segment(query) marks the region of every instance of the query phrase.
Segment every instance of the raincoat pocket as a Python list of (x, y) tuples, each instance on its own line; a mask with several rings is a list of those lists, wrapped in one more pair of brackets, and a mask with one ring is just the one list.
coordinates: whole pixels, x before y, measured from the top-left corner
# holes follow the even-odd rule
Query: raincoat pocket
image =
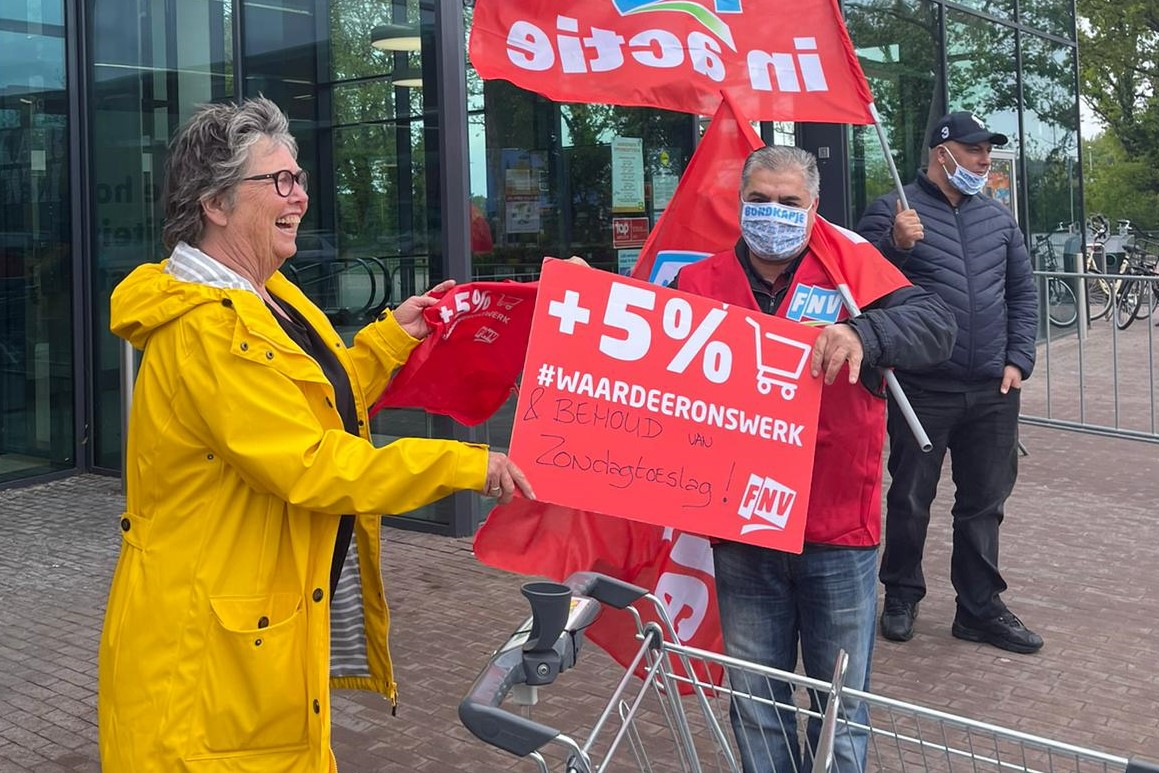
[(307, 685), (307, 624), (301, 595), (291, 593), (274, 593), (262, 596), (210, 598), (213, 614), (206, 646), (206, 656), (200, 688), (193, 737), (201, 739), (204, 747), (209, 753), (244, 752), (306, 745), (310, 704)]

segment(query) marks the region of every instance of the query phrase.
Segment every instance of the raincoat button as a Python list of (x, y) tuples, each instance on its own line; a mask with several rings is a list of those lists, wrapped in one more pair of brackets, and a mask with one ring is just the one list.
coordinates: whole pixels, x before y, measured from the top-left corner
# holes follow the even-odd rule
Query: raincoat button
[(386, 313), (382, 313), (377, 317), (377, 321), (381, 322), (382, 321), (386, 321), (384, 320), (388, 317)]
[(358, 426), (364, 426), (365, 423), (364, 420), (360, 419), (358, 421)]
[(233, 304), (232, 300), (227, 297), (223, 298), (221, 302), (223, 306), (228, 308), (232, 308)]
[(123, 531), (128, 532), (131, 527), (131, 522), (129, 518), (122, 518), (120, 522), (120, 526)]
[(243, 341), (240, 345), (240, 349), (243, 351), (248, 351), (248, 343)]
[(343, 342), (339, 341), (335, 343), (336, 348), (342, 348), (342, 343)]
[(268, 627), (269, 623), (269, 620), (267, 616), (263, 616), (259, 618), (257, 624), (257, 628), (262, 629)]
[(206, 458), (211, 461), (215, 458), (213, 453), (208, 453)]
[(313, 592), (312, 597), (315, 602), (319, 602), (323, 600), (324, 594), (321, 588), (316, 588)]
[(270, 360), (274, 359), (274, 353), (271, 351), (267, 351), (266, 353), (266, 357), (269, 361)]
[(256, 646), (260, 647), (264, 641), (260, 638), (256, 638), (254, 642), (255, 646)]
[(313, 710), (315, 714), (320, 714), (320, 702), (316, 699), (314, 699), (312, 704)]

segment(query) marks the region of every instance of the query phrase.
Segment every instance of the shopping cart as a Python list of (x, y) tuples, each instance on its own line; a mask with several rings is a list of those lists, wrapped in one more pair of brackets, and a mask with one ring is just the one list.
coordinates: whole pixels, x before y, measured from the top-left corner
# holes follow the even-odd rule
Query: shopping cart
[[(797, 383), (811, 350), (811, 345), (769, 332), (763, 332), (759, 323), (746, 315), (747, 322), (754, 327), (756, 340), (757, 386), (759, 393), (765, 395), (770, 394), (774, 385), (779, 386), (782, 398), (788, 402), (794, 398), (797, 387)], [(766, 341), (770, 341), (778, 346), (769, 347)], [(774, 353), (780, 355), (779, 359), (773, 360)]]
[[(531, 583), (523, 589), (532, 604), (532, 614), (494, 654), (458, 708), (461, 721), (474, 735), (491, 745), (534, 762), (545, 773), (556, 759), (567, 773), (622, 770), (661, 771), (741, 771), (740, 756), (729, 725), (728, 708), (730, 700), (757, 700), (774, 686), (788, 686), (792, 692), (792, 702), (768, 702), (782, 714), (801, 720), (785, 723), (782, 733), (798, 735), (811, 773), (856, 773), (834, 762), (834, 745), (843, 737), (858, 733), (867, 739), (866, 771), (994, 771), (998, 773), (1094, 773), (1159, 773), (1159, 765), (1106, 754), (843, 687), (844, 653), (840, 656), (832, 681), (815, 680), (679, 644), (662, 601), (642, 589), (596, 573), (579, 573), (565, 583)], [(504, 707), (504, 701), (527, 708), (537, 702), (537, 691), (576, 664), (585, 631), (604, 606), (634, 617), (639, 648), (600, 714), (586, 730), (586, 742)], [(850, 723), (845, 708), (858, 700), (869, 704), (869, 724)], [(694, 675), (724, 670), (719, 686)], [(811, 720), (821, 726), (811, 745), (803, 727)]]

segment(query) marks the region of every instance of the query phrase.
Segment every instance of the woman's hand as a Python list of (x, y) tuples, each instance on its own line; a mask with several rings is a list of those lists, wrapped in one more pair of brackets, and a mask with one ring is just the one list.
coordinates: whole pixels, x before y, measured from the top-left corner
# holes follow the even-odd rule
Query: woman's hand
[(517, 486), (526, 498), (532, 500), (536, 498), (530, 484), (519, 467), (504, 454), (497, 452), (489, 452), (488, 461), (488, 470), (482, 494), (496, 498), (499, 504), (506, 504), (512, 501)]
[(421, 295), (413, 296), (402, 302), (393, 312), (393, 316), (403, 330), (414, 338), (421, 340), (428, 336), (431, 330), (423, 315), (424, 309), (437, 303), (440, 299), (432, 294), (443, 294), (455, 286), (455, 280), (449, 278)]

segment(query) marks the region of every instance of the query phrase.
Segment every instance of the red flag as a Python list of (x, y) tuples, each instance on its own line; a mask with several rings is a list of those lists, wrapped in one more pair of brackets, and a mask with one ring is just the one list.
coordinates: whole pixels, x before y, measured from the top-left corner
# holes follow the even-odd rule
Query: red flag
[(526, 354), (538, 283), (476, 282), (458, 285), (441, 297), (439, 303), (424, 309), (424, 317), (433, 330), (415, 349), (370, 411), (371, 416), (385, 407), (411, 407), (449, 416), (468, 426), (479, 424), (492, 416), (509, 397), (521, 372)]
[(882, 256), (878, 250), (858, 234), (817, 217), (810, 238), (809, 249), (822, 264), (826, 272), (836, 285), (847, 285), (860, 310), (897, 289), (910, 286), (910, 282), (899, 269)]
[[(474, 550), (479, 560), (488, 565), (517, 573), (541, 576), (561, 581), (577, 571), (595, 571), (647, 588), (662, 600), (683, 644), (723, 653), (710, 545), (706, 538), (656, 526), (519, 498), (492, 511), (475, 537)], [(622, 665), (627, 666), (639, 648), (634, 620), (626, 613), (608, 611), (588, 629), (587, 636)], [(719, 685), (723, 670), (695, 663), (698, 678)], [(638, 603), (636, 607), (646, 622), (656, 618), (652, 604)], [(685, 673), (678, 661), (669, 664), (680, 673)]]
[(777, 10), (754, 0), (579, 0), (561, 4), (558, 0), (476, 0), (469, 49), (472, 64), (483, 79), (500, 78), (556, 101), (646, 106), (705, 115), (715, 112), (722, 90), (734, 94), (745, 113), (758, 120), (872, 124), (870, 91), (843, 22), (837, 0), (799, 0)]
[(632, 274), (633, 278), (668, 285), (681, 267), (717, 252), (731, 248), (740, 237), (738, 215), (740, 180), (744, 161), (751, 152), (765, 145), (734, 104), (731, 96), (726, 94), (681, 178), (672, 199), (642, 249)]

